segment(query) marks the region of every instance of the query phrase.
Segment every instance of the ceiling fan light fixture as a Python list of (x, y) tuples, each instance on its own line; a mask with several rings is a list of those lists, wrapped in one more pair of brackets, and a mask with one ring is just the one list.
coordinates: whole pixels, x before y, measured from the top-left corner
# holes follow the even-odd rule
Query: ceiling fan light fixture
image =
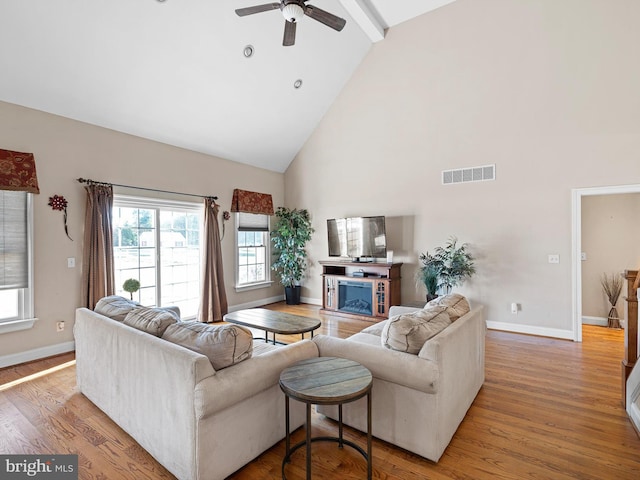
[(296, 23), (303, 17), (305, 12), (303, 7), (296, 3), (289, 3), (284, 5), (281, 10), (284, 17), (287, 21), (291, 22)]

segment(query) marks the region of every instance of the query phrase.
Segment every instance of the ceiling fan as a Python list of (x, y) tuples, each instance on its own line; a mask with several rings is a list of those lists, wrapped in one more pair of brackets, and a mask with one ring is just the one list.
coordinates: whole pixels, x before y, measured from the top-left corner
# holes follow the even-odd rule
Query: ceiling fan
[(279, 9), (282, 13), (286, 21), (285, 25), (283, 41), (283, 46), (291, 46), (295, 44), (296, 25), (304, 15), (308, 16), (317, 21), (338, 31), (342, 30), (346, 24), (346, 20), (332, 14), (312, 5), (305, 3), (309, 0), (282, 0), (278, 3), (271, 3), (236, 9), (235, 11), (238, 16), (245, 16), (262, 12)]

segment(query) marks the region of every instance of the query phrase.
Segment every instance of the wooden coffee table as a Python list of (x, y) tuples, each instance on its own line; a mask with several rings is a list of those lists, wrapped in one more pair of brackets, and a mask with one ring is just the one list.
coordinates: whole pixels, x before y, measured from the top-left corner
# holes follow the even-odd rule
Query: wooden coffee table
[(311, 332), (311, 337), (313, 337), (313, 331), (321, 326), (321, 320), (291, 314), (284, 312), (271, 310), (260, 308), (253, 308), (232, 312), (227, 314), (223, 317), (224, 321), (252, 328), (260, 329), (265, 331), (265, 342), (269, 341), (268, 334), (273, 332), (273, 343), (276, 344), (275, 334), (301, 334), (303, 339), (306, 332)]
[[(367, 368), (352, 360), (333, 357), (317, 357), (300, 361), (282, 371), (280, 378), (280, 387), (285, 394), (286, 424), (286, 452), (282, 464), (282, 479), (286, 480), (285, 465), (290, 462), (290, 455), (306, 444), (306, 479), (311, 480), (311, 443), (318, 441), (336, 441), (341, 449), (346, 444), (361, 453), (367, 462), (367, 480), (372, 479), (372, 426), (371, 403), (372, 375)], [(367, 395), (367, 451), (353, 442), (343, 439), (342, 405), (359, 399)], [(339, 437), (311, 437), (311, 404), (322, 405), (338, 405), (339, 413)], [(290, 440), (289, 398), (306, 403), (306, 439), (291, 447)]]

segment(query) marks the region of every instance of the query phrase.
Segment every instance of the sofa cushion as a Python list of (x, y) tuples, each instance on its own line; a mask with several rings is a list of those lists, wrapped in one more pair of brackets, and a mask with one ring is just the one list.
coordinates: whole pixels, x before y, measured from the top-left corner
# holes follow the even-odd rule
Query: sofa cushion
[(101, 298), (97, 303), (94, 309), (95, 312), (115, 320), (122, 322), (129, 313), (136, 308), (141, 307), (138, 303), (120, 296), (114, 295)]
[(251, 357), (253, 348), (253, 339), (251, 331), (238, 325), (211, 325), (198, 322), (181, 322), (170, 325), (165, 331), (162, 338), (207, 356), (216, 371), (238, 363)]
[(384, 322), (379, 322), (372, 325), (362, 330), (358, 333), (364, 333), (377, 336), (380, 337), (386, 321), (382, 321)]
[(465, 315), (470, 311), (470, 306), (468, 300), (460, 294), (456, 293), (453, 293), (438, 297), (436, 299), (432, 300), (425, 305), (425, 309), (436, 306), (441, 306), (446, 307), (446, 311), (449, 317), (452, 322)]
[(384, 325), (381, 337), (381, 342), (384, 347), (395, 350), (413, 354), (418, 354), (425, 342), (447, 327), (451, 322), (444, 306), (431, 306), (433, 307), (416, 310), (415, 312), (400, 314), (389, 319)]
[(139, 307), (128, 313), (123, 322), (125, 324), (137, 329), (161, 338), (168, 326), (180, 321), (179, 316), (173, 309), (144, 307)]

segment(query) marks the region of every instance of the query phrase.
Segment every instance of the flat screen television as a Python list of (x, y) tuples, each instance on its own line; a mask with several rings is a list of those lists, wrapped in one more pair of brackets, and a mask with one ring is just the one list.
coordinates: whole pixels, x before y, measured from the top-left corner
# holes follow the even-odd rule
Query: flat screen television
[(356, 217), (331, 219), (327, 220), (329, 257), (342, 257), (357, 260), (364, 258), (386, 258), (386, 241), (385, 216), (373, 216), (371, 217)]

